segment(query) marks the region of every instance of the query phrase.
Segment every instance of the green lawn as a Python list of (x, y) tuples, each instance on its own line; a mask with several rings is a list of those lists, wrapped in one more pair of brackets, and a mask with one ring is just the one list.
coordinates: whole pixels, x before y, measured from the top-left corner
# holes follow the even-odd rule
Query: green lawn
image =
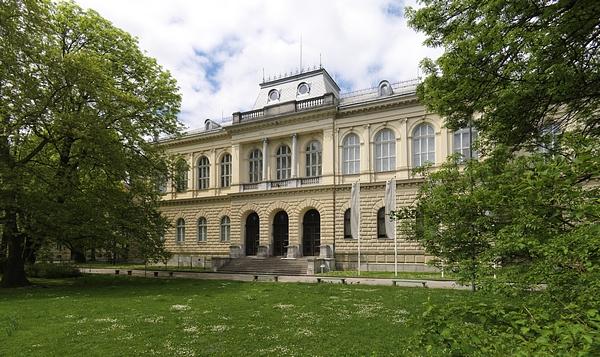
[(430, 280), (440, 280), (444, 281), (457, 279), (455, 275), (450, 273), (445, 273), (443, 278), (440, 272), (399, 272), (396, 277), (394, 272), (380, 272), (370, 271), (362, 272), (359, 276), (357, 271), (332, 271), (326, 273), (316, 274), (320, 276), (353, 277), (376, 278), (387, 278), (394, 279), (392, 278), (405, 279)]
[(319, 355), (323, 356), (411, 354), (407, 340), (416, 330), (407, 323), (413, 318), (418, 321), (423, 309), (422, 302), (428, 301), (443, 303), (464, 297), (465, 291), (328, 284), (247, 283), (243, 282), (172, 279), (149, 279), (120, 276), (87, 276), (80, 278), (57, 280), (34, 280), (36, 287), (0, 290), (0, 356), (137, 356), (141, 355), (174, 356), (219, 355)]

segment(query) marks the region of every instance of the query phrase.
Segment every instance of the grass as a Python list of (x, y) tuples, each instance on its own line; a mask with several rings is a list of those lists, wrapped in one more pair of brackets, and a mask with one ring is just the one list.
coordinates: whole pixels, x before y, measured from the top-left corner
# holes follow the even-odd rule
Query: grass
[(420, 320), (424, 300), (441, 304), (464, 297), (467, 292), (448, 290), (395, 288), (386, 286), (370, 286), (327, 284), (290, 284), (174, 279), (149, 279), (121, 276), (95, 276), (51, 280), (33, 279), (38, 286), (0, 290), (0, 356), (128, 356), (151, 355), (177, 356), (232, 355), (309, 355), (313, 356), (366, 355), (413, 355), (408, 340), (416, 331), (407, 321)]
[(433, 280), (447, 281), (456, 279), (455, 275), (451, 273), (445, 273), (443, 278), (439, 272), (398, 272), (397, 278), (393, 272), (385, 272), (363, 271), (359, 276), (357, 271), (332, 271), (326, 273), (316, 274), (320, 276), (351, 277), (378, 278), (387, 278), (391, 279), (395, 278), (402, 279)]

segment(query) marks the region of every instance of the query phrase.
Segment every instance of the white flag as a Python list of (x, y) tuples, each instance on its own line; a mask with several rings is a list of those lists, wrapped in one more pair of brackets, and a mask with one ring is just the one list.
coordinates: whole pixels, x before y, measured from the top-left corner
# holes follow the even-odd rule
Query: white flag
[(385, 208), (385, 225), (386, 229), (387, 237), (391, 239), (395, 239), (396, 231), (396, 221), (391, 219), (390, 214), (396, 210), (396, 181), (394, 178), (386, 182), (386, 187), (384, 200)]
[(352, 184), (351, 195), (351, 233), (353, 238), (359, 239), (360, 219), (360, 182), (356, 182)]

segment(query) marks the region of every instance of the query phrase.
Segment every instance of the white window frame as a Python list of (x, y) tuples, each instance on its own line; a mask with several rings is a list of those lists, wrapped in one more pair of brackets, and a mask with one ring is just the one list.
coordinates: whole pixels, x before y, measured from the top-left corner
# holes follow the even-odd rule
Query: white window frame
[(207, 221), (205, 217), (199, 217), (197, 221), (197, 238), (198, 242), (206, 242), (207, 240)]
[(210, 162), (207, 156), (202, 156), (197, 160), (198, 168), (197, 167), (198, 175), (198, 185), (197, 190), (206, 190), (209, 188), (210, 172)]
[[(342, 142), (342, 174), (345, 175), (358, 174), (360, 171), (360, 140), (358, 135), (354, 133), (348, 133), (344, 138)], [(349, 141), (352, 139), (352, 142)]]
[[(466, 127), (458, 130), (453, 133), (453, 152), (461, 154), (461, 162), (472, 159), (478, 159), (478, 154), (477, 150), (471, 150), (471, 143), (477, 139), (478, 133), (475, 128), (468, 129), (470, 128)], [(472, 157), (470, 156), (472, 151)]]
[(222, 156), (220, 164), (220, 186), (223, 187), (229, 187), (231, 184), (232, 159), (231, 154), (227, 153)]
[(413, 167), (419, 167), (428, 162), (435, 163), (435, 131), (432, 125), (428, 123), (421, 123), (413, 129), (413, 135), (412, 139), (413, 143)]
[(220, 237), (222, 242), (226, 242), (230, 240), (230, 220), (229, 216), (224, 216), (221, 218), (220, 229)]
[(313, 140), (307, 144), (306, 151), (306, 177), (316, 177), (321, 176), (322, 172), (322, 148), (321, 143), (317, 140)]
[(282, 144), (284, 145), (279, 146), (276, 152), (275, 159), (276, 157), (276, 176), (277, 180), (285, 180), (291, 178), (291, 150), (288, 145)]
[(254, 183), (262, 181), (263, 152), (259, 149), (255, 149), (250, 152), (249, 158), (249, 182)]
[(396, 168), (396, 149), (394, 132), (388, 128), (383, 128), (375, 136), (374, 148), (375, 166), (375, 172), (379, 172), (394, 171)]
[(182, 244), (185, 240), (185, 219), (181, 218), (180, 217), (177, 221), (176, 228), (176, 243)]

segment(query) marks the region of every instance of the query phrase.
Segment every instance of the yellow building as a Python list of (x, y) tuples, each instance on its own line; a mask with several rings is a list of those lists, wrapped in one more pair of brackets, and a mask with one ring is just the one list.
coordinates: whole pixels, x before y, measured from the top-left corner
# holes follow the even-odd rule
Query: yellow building
[[(412, 169), (427, 162), (441, 164), (453, 150), (468, 154), (470, 131), (452, 132), (443, 127), (439, 117), (426, 111), (415, 95), (417, 81), (394, 83), (383, 81), (377, 87), (344, 94), (325, 69), (321, 68), (262, 83), (254, 108), (250, 111), (234, 113), (231, 124), (219, 125), (209, 119), (202, 130), (192, 131), (180, 138), (160, 141), (170, 153), (180, 155), (187, 169), (180, 170), (168, 184), (162, 202), (162, 211), (173, 220), (174, 227), (165, 238), (167, 248), (174, 254), (172, 264), (212, 266), (216, 269), (225, 269), (236, 262), (252, 261), (255, 267), (279, 257), (291, 264), (307, 264), (309, 273), (318, 268), (356, 269), (358, 241), (350, 233), (350, 183), (361, 181), (361, 268), (365, 270), (394, 270), (394, 243), (385, 232), (383, 201), (386, 180), (397, 178), (397, 206), (408, 205), (413, 202), (420, 180), (412, 174)], [(426, 270), (428, 258), (419, 244), (398, 238), (399, 270)]]

